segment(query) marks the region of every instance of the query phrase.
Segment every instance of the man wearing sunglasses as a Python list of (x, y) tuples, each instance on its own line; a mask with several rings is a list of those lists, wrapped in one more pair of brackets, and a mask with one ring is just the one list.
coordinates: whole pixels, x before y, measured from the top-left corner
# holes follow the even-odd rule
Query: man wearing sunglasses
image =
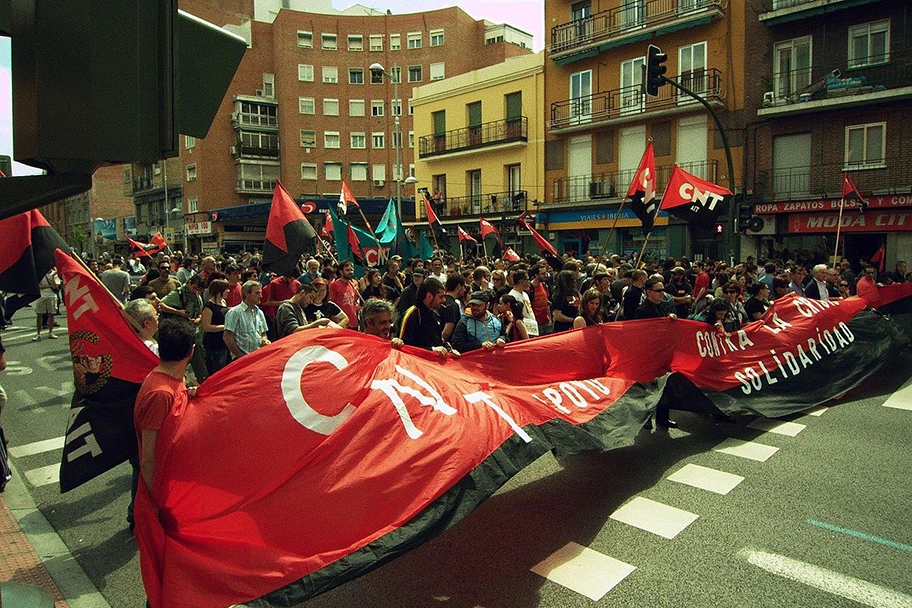
[(161, 301), (172, 291), (180, 288), (182, 284), (171, 276), (171, 265), (169, 261), (163, 261), (159, 263), (158, 269), (160, 274), (156, 279), (151, 280), (147, 283), (155, 292)]
[[(652, 276), (646, 282), (644, 288), (646, 299), (636, 310), (634, 319), (645, 319), (666, 317), (676, 319), (677, 315), (669, 312), (664, 302), (665, 298), (665, 290), (663, 280), (660, 276)], [(664, 395), (657, 406), (655, 415), (656, 427), (677, 428), (678, 424), (669, 418), (669, 406), (670, 396)], [(651, 417), (644, 423), (644, 429), (650, 430), (653, 426)]]

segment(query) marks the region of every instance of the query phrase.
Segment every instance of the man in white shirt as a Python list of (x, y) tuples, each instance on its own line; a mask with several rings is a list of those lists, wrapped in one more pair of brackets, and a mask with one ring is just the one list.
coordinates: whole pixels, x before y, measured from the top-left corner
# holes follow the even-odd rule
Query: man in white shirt
[(530, 281), (527, 271), (521, 269), (513, 272), (513, 289), (507, 294), (512, 296), (523, 305), (523, 316), (522, 320), (530, 337), (534, 337), (539, 335), (538, 325), (531, 305), (531, 301), (528, 294), (530, 287)]
[(444, 269), (442, 259), (438, 257), (433, 257), (430, 262), (430, 273), (428, 277), (438, 279), (442, 284), (446, 284), (447, 275)]
[(47, 316), (48, 337), (52, 339), (58, 339), (54, 332), (54, 318), (57, 308), (57, 291), (59, 288), (60, 282), (55, 269), (51, 268), (39, 282), (40, 297), (35, 304), (35, 309), (37, 317), (37, 327), (36, 334), (31, 341), (39, 341), (43, 322), (43, 315)]

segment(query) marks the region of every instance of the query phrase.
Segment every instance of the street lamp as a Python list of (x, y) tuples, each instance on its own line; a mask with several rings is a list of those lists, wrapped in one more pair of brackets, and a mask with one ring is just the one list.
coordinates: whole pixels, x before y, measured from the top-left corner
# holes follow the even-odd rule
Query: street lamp
[[(394, 126), (396, 150), (396, 190), (397, 212), (400, 222), (402, 222), (401, 189), (403, 181), (402, 177), (403, 175), (401, 157), (402, 139), (400, 125), (401, 103), (400, 101), (399, 109), (399, 113), (394, 114)], [(378, 63), (374, 63), (369, 66), (369, 71), (373, 73), (378, 72), (384, 74), (393, 82), (393, 96), (394, 100), (399, 101), (398, 90), (398, 79), (384, 69), (382, 64)], [(404, 183), (415, 183), (417, 180), (410, 182), (406, 179)], [(411, 175), (409, 179), (415, 179)], [(395, 107), (392, 103), (390, 107)]]

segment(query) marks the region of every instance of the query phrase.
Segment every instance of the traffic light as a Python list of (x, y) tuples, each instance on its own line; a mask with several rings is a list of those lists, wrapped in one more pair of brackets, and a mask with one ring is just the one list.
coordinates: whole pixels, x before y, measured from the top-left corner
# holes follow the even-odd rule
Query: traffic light
[(664, 75), (668, 67), (662, 64), (667, 60), (667, 54), (661, 52), (660, 48), (654, 45), (649, 45), (646, 57), (645, 72), (643, 80), (643, 93), (654, 97), (658, 96), (658, 89), (665, 84), (666, 79)]
[(15, 142), (14, 159), (46, 171), (57, 180), (35, 178), (13, 184), (13, 180), (0, 180), (0, 219), (61, 197), (81, 192), (97, 168), (106, 164), (151, 163), (179, 155), (178, 134), (205, 137), (247, 47), (245, 39), (179, 10), (177, 0), (69, 0), (60, 3), (41, 0), (5, 0), (10, 6), (8, 30), (11, 36)]
[(747, 230), (753, 216), (753, 205), (749, 203), (740, 202), (738, 208), (738, 225), (737, 230), (742, 233)]

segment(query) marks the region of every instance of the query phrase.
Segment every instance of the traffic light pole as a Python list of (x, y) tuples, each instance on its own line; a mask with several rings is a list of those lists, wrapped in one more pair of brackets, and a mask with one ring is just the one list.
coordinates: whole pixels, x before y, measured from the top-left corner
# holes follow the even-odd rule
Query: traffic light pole
[(733, 263), (740, 261), (740, 243), (738, 242), (736, 224), (737, 220), (736, 201), (737, 196), (732, 156), (726, 132), (719, 118), (713, 108), (704, 98), (677, 82), (661, 75), (662, 83), (671, 85), (701, 103), (711, 115), (720, 134), (723, 144), (726, 156), (729, 181), (729, 188), (733, 194), (729, 209), (729, 250)]

